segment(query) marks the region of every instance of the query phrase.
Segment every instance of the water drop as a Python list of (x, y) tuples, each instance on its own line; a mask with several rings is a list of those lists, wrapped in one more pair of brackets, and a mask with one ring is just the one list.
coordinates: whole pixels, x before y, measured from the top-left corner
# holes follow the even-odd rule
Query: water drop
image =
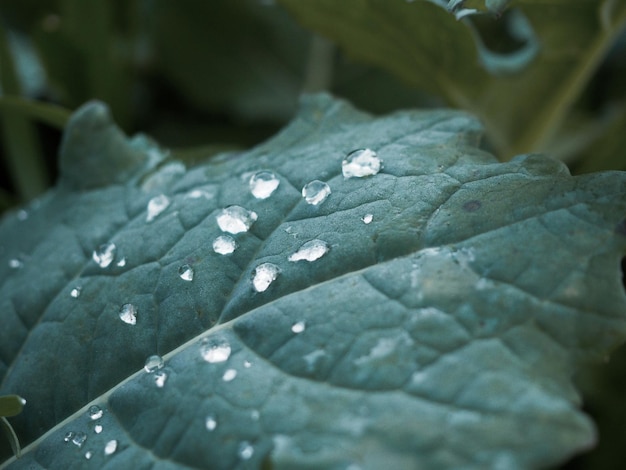
[(202, 340), (200, 351), (204, 360), (210, 363), (218, 363), (225, 362), (230, 357), (231, 351), (230, 344), (225, 339), (219, 338), (206, 338)]
[(371, 214), (366, 214), (361, 218), (362, 222), (366, 224), (370, 224), (373, 220), (373, 215)]
[(105, 268), (109, 266), (113, 261), (115, 256), (116, 246), (114, 243), (108, 243), (99, 246), (98, 249), (93, 251), (92, 258), (101, 268)]
[(260, 413), (259, 411), (255, 409), (256, 410), (252, 410), (250, 414), (251, 419), (257, 421), (260, 419)]
[(244, 361), (243, 365), (245, 368), (249, 368), (253, 365), (252, 364), (251, 362), (246, 360), (247, 361)]
[(94, 431), (96, 434), (100, 434), (102, 432), (103, 428), (104, 427), (100, 424), (96, 424), (94, 427)]
[(154, 197), (148, 202), (147, 209), (146, 222), (151, 222), (157, 217), (164, 211), (165, 211), (170, 204), (170, 199), (162, 193), (161, 195)]
[(267, 290), (272, 282), (277, 278), (280, 272), (280, 268), (272, 263), (263, 263), (255, 268), (252, 281), (254, 289), (258, 292), (263, 292)]
[(289, 261), (296, 262), (296, 261), (305, 260), (311, 262), (316, 260), (320, 258), (326, 254), (329, 250), (329, 246), (324, 240), (314, 239), (303, 244), (296, 252), (289, 256)]
[(20, 209), (17, 213), (17, 218), (19, 221), (23, 221), (27, 219), (29, 216), (28, 212), (26, 210)]
[(235, 205), (231, 205), (221, 210), (217, 216), (217, 221), (218, 225), (222, 231), (234, 234), (245, 232), (247, 232), (257, 219), (257, 214), (242, 207)]
[(252, 457), (254, 453), (254, 449), (252, 445), (247, 441), (242, 441), (239, 446), (238, 450), (238, 454), (240, 458), (244, 460), (248, 460)]
[(20, 260), (16, 258), (14, 258), (9, 260), (8, 265), (11, 269), (18, 269), (22, 267), (23, 266), (23, 262)]
[(184, 280), (187, 281), (192, 281), (194, 276), (194, 272), (192, 267), (187, 264), (183, 264), (185, 265), (180, 266), (178, 270), (179, 277)]
[(135, 325), (137, 321), (137, 308), (133, 305), (129, 303), (122, 305), (119, 312), (119, 318), (124, 322), (130, 325)]
[(84, 456), (85, 456), (85, 459), (90, 460), (93, 455), (92, 451), (87, 451)]
[(206, 416), (205, 421), (205, 426), (208, 431), (212, 431), (216, 429), (217, 427), (217, 421), (216, 417), (212, 414), (210, 414)]
[(76, 432), (72, 438), (72, 443), (78, 447), (81, 448), (84, 443), (87, 439), (87, 435), (83, 432)]
[(163, 388), (164, 385), (168, 378), (168, 373), (163, 370), (157, 370), (159, 371), (155, 372), (154, 377), (155, 383), (158, 388)]
[(273, 172), (264, 170), (256, 173), (250, 178), (249, 184), (252, 195), (258, 199), (266, 199), (270, 197), (274, 191), (278, 188), (280, 181)]
[(66, 433), (64, 437), (64, 442), (69, 442), (73, 439), (75, 434), (73, 431), (70, 431)]
[(313, 180), (305, 185), (302, 190), (302, 195), (307, 203), (311, 205), (318, 205), (324, 202), (331, 193), (331, 189), (327, 183), (317, 180)]
[(236, 369), (227, 369), (224, 373), (221, 379), (225, 382), (229, 382), (235, 379), (238, 373)]
[(70, 292), (70, 296), (73, 298), (77, 298), (79, 297), (81, 293), (82, 287), (78, 286), (76, 287), (74, 287)]
[(238, 245), (235, 239), (228, 235), (221, 235), (216, 238), (213, 242), (213, 250), (217, 253), (223, 255), (227, 255), (233, 253), (237, 249)]
[(148, 373), (152, 373), (159, 369), (163, 368), (164, 364), (164, 361), (162, 357), (158, 355), (150, 355), (146, 360), (144, 366), (144, 370)]
[(382, 166), (382, 161), (377, 156), (376, 152), (367, 148), (365, 149), (357, 149), (348, 154), (342, 163), (342, 172), (345, 179), (356, 177), (359, 178), (378, 174)]
[(118, 444), (117, 440), (109, 440), (105, 445), (104, 450), (104, 454), (106, 455), (110, 455), (116, 452)]
[(294, 323), (291, 328), (292, 332), (296, 334), (302, 333), (305, 329), (306, 328), (306, 324), (304, 321), (301, 321)]
[(103, 415), (103, 411), (99, 406), (95, 405), (94, 405), (89, 408), (87, 413), (88, 417), (92, 420), (96, 420), (101, 418)]
[(125, 257), (124, 257), (116, 263), (116, 266), (121, 267), (127, 266), (126, 265), (127, 262)]

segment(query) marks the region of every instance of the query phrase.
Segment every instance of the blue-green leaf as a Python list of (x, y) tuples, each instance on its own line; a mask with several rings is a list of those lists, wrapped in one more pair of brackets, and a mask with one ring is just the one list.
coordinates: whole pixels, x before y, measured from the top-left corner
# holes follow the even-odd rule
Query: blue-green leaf
[[(167, 158), (154, 165), (156, 147), (138, 147), (132, 172), (112, 154), (125, 146), (111, 122), (95, 127), (90, 117), (103, 106), (91, 104), (76, 113), (65, 141), (62, 183), (31, 207), (5, 217), (0, 225), (1, 389), (21, 394), (30, 404), (13, 422), (22, 441), (32, 442), (8, 468), (189, 468), (321, 468), (328, 469), (427, 468), (431, 469), (542, 468), (594, 445), (594, 425), (580, 410), (580, 398), (570, 379), (579, 363), (601, 359), (626, 337), (626, 300), (620, 280), (620, 260), (626, 250), (626, 174), (617, 172), (571, 177), (564, 165), (541, 155), (525, 155), (503, 165), (477, 147), (482, 132), (477, 120), (461, 112), (445, 110), (401, 112), (376, 119), (326, 95), (305, 98), (298, 116), (276, 137), (243, 154), (226, 154), (189, 170)], [(68, 175), (67, 169), (80, 162), (78, 147), (87, 161), (101, 148), (100, 163), (122, 171), (118, 178), (97, 179), (97, 164), (83, 167), (84, 179), (98, 184), (79, 185), (79, 174)], [(109, 135), (120, 145), (86, 147), (81, 142), (108, 143)], [(72, 129), (86, 129), (82, 139), (71, 137)]]

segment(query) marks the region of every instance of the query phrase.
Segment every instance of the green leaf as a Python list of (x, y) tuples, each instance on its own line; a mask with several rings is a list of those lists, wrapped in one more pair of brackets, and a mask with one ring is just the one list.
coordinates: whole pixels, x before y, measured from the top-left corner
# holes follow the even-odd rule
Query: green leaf
[[(626, 2), (613, 0), (577, 2), (558, 0), (549, 3), (520, 0), (500, 18), (482, 15), (466, 16), (460, 21), (438, 1), (348, 0), (344, 1), (320, 0), (305, 2), (294, 0), (279, 0), (305, 26), (321, 33), (335, 41), (356, 59), (388, 69), (414, 86), (442, 95), (453, 105), (474, 112), (486, 126), (487, 135), (501, 158), (507, 159), (518, 153), (543, 150), (548, 147), (582, 91), (626, 22)], [(506, 2), (485, 2), (491, 8), (500, 9)], [(509, 68), (510, 74), (492, 74), (494, 70), (502, 70)]]
[(9, 111), (15, 115), (17, 115), (40, 121), (58, 129), (64, 128), (70, 116), (71, 112), (63, 107), (56, 105), (37, 101), (16, 96), (6, 96), (0, 96), (0, 110), (5, 112)]
[(22, 409), (25, 402), (22, 398), (17, 395), (7, 395), (5, 396), (0, 396), (0, 416), (5, 417), (9, 417), (14, 416), (21, 413)]
[(9, 442), (12, 451), (14, 456), (20, 457), (21, 453), (21, 449), (18, 438), (9, 422), (4, 416), (0, 416), (0, 428), (4, 433)]
[[(224, 155), (189, 170), (167, 158), (154, 164), (155, 147), (143, 147), (143, 160), (109, 184), (80, 186), (78, 176), (66, 172), (112, 137), (116, 143), (98, 154), (102, 165), (123, 166), (109, 154), (125, 148), (112, 122), (96, 126), (91, 116), (103, 107), (94, 103), (78, 111), (67, 126), (62, 183), (24, 213), (7, 215), (0, 225), (0, 322), (2, 388), (27, 397), (30, 406), (12, 421), (28, 448), (9, 468), (65, 468), (81, 466), (128, 468), (421, 468), (437, 469), (544, 468), (592, 446), (596, 439), (592, 421), (580, 411), (580, 398), (570, 379), (580, 364), (600, 359), (626, 338), (626, 296), (621, 284), (620, 259), (626, 251), (626, 174), (615, 172), (572, 177), (561, 163), (539, 155), (525, 155), (503, 164), (477, 148), (481, 133), (478, 121), (465, 113), (447, 110), (400, 112), (376, 119), (326, 95), (305, 98), (298, 116), (278, 135), (248, 152)], [(345, 178), (341, 163), (352, 150), (367, 148), (373, 174), (382, 159), (382, 169), (373, 176)], [(260, 169), (273, 172), (280, 184), (267, 199), (252, 195), (249, 181)], [(331, 190), (326, 200), (313, 206), (302, 195), (302, 188), (314, 179), (326, 182)], [(249, 215), (225, 233), (227, 213)], [(83, 175), (89, 181), (98, 167), (84, 166)], [(237, 249), (228, 252), (228, 235)]]

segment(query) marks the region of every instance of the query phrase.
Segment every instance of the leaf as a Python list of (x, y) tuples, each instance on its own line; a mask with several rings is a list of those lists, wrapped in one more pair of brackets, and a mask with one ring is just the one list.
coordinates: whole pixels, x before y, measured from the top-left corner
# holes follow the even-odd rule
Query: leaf
[(0, 416), (5, 417), (9, 417), (14, 416), (18, 414), (22, 411), (25, 401), (20, 397), (16, 395), (7, 395), (5, 396), (0, 396)]
[[(13, 421), (22, 441), (33, 442), (8, 468), (68, 468), (86, 462), (98, 468), (332, 468), (544, 468), (595, 444), (594, 424), (579, 410), (580, 398), (570, 379), (579, 364), (601, 359), (626, 337), (625, 297), (620, 278), (620, 259), (626, 251), (626, 174), (617, 172), (572, 177), (561, 163), (539, 155), (525, 155), (503, 165), (476, 147), (482, 131), (476, 120), (465, 113), (447, 110), (400, 112), (376, 119), (326, 95), (305, 98), (299, 115), (278, 136), (245, 153), (224, 155), (188, 170), (173, 160), (155, 160), (156, 147), (144, 147), (144, 159), (113, 184), (81, 185), (78, 176), (67, 176), (68, 169), (86, 159), (113, 135), (116, 143), (98, 155), (103, 165), (121, 166), (108, 152), (137, 151), (137, 140), (122, 141), (111, 123), (94, 126), (93, 113), (102, 116), (102, 104), (90, 104), (78, 111), (67, 126), (61, 184), (24, 213), (5, 216), (0, 226), (2, 253), (0, 299), (2, 388), (27, 397), (30, 406)], [(358, 148), (375, 150), (358, 154), (372, 174), (381, 158), (383, 167), (375, 176), (344, 178), (341, 161)], [(314, 206), (302, 198), (302, 188), (314, 179), (327, 182), (331, 191), (326, 200)], [(260, 170), (272, 171), (280, 185), (266, 172), (256, 177), (266, 185), (251, 195), (249, 180)]]
[[(572, 2), (565, 0), (546, 2), (520, 0), (499, 19), (475, 15), (459, 21), (442, 4), (443, 0), (423, 1), (349, 0), (338, 2), (331, 0), (318, 0), (311, 2), (279, 0), (305, 26), (321, 33), (335, 41), (356, 59), (388, 69), (414, 86), (442, 95), (453, 105), (475, 113), (485, 124), (488, 137), (501, 158), (507, 159), (518, 153), (543, 150), (548, 146), (588, 81), (626, 23), (626, 2), (609, 0)], [(493, 66), (509, 67), (513, 73), (492, 74)], [(469, 2), (471, 6), (482, 3), (499, 9), (505, 2)]]

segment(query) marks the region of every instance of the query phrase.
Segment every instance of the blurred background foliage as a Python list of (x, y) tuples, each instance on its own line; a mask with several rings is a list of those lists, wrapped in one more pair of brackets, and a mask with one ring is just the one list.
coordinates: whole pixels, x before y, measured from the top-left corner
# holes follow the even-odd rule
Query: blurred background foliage
[[(45, 191), (57, 179), (56, 154), (63, 127), (71, 111), (89, 99), (100, 99), (110, 105), (115, 119), (127, 133), (148, 133), (189, 166), (220, 152), (248, 148), (274, 134), (294, 115), (300, 93), (327, 90), (370, 112), (384, 113), (399, 109), (450, 106), (465, 109), (479, 116), (486, 128), (485, 146), (503, 161), (521, 152), (545, 151), (565, 161), (574, 173), (626, 168), (626, 0), (593, 0), (513, 1), (509, 10), (502, 10), (507, 0), (339, 0), (39, 0), (2, 0), (0, 7), (0, 212), (29, 201)], [(562, 466), (569, 469), (621, 469), (626, 459), (626, 353), (622, 347), (608, 364), (585, 371), (578, 379), (585, 393), (585, 406), (599, 423), (599, 448)]]

